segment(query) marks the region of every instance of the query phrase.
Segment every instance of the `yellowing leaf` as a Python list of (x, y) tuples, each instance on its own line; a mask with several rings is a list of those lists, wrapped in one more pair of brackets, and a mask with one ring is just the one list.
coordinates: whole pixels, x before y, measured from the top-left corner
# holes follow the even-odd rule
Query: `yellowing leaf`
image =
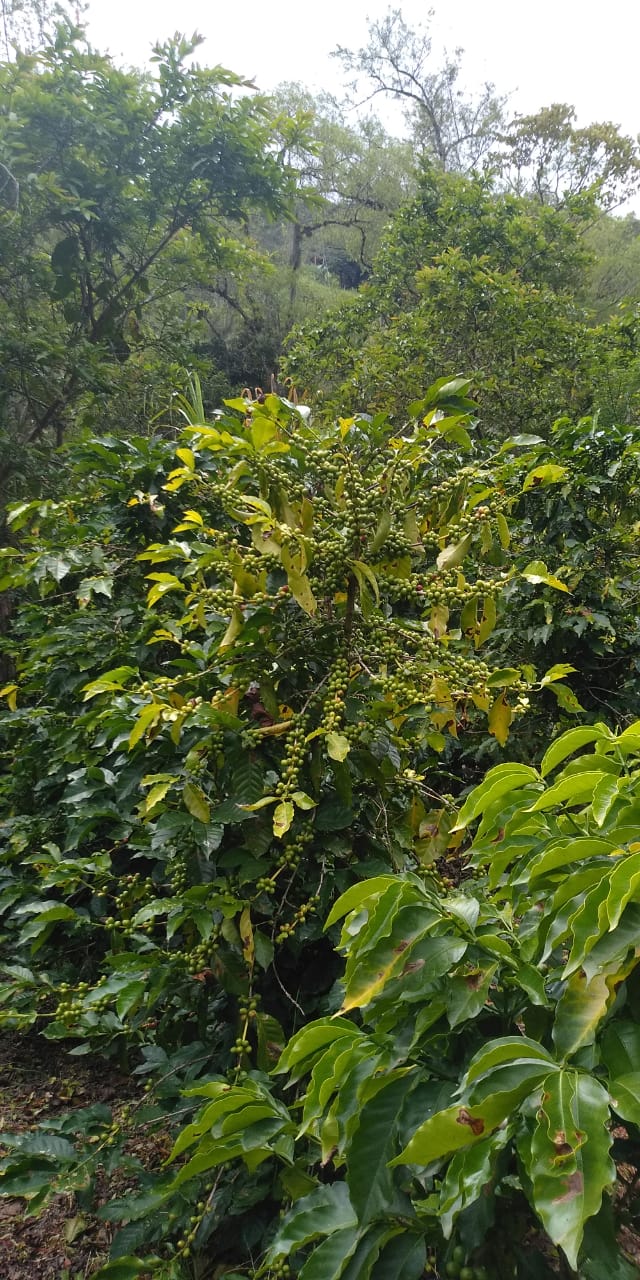
[(209, 822), (210, 816), (210, 808), (209, 803), (203, 791), (198, 786), (188, 781), (184, 786), (182, 795), (186, 807), (193, 817), (205, 824)]
[(144, 737), (149, 729), (157, 723), (162, 713), (162, 707), (160, 703), (152, 702), (145, 705), (141, 710), (128, 740), (129, 751)]
[(4, 686), (0, 691), (0, 697), (6, 697), (9, 708), (14, 712), (17, 708), (17, 697), (18, 685), (14, 683)]
[(570, 588), (558, 578), (550, 574), (545, 563), (537, 560), (529, 564), (522, 572), (522, 576), (528, 581), (534, 584), (543, 584), (562, 591), (566, 593), (570, 593)]
[(501, 694), (493, 704), (489, 712), (488, 721), (489, 732), (496, 738), (500, 745), (504, 746), (507, 740), (509, 732), (509, 728), (512, 718), (512, 709), (506, 701), (504, 694)]
[(309, 810), (316, 807), (316, 802), (304, 792), (300, 791), (293, 792), (292, 798), (296, 806), (304, 810)]
[(240, 916), (239, 929), (244, 959), (249, 967), (253, 967), (255, 956), (255, 947), (253, 930), (251, 920), (250, 907), (245, 907)]
[(175, 777), (158, 783), (154, 785), (140, 806), (140, 811), (143, 816), (148, 816), (151, 812), (164, 798), (176, 780)]
[(288, 577), (288, 583), (290, 590), (296, 601), (307, 615), (313, 616), (317, 609), (317, 603), (313, 594), (309, 580), (306, 575), (293, 572), (289, 572)]
[(327, 742), (327, 751), (330, 758), (339, 762), (344, 761), (350, 750), (350, 743), (346, 737), (336, 732), (332, 732), (327, 735), (326, 744)]
[(510, 543), (510, 533), (508, 524), (506, 518), (502, 513), (498, 513), (496, 517), (496, 522), (501, 546), (503, 550), (508, 550)]
[(289, 801), (281, 801), (277, 806), (273, 815), (273, 832), (275, 837), (281, 839), (289, 830), (293, 821), (295, 809), (293, 804)]
[(538, 487), (545, 487), (551, 484), (558, 483), (565, 479), (568, 473), (566, 468), (557, 464), (551, 463), (547, 463), (536, 467), (529, 472), (523, 484), (523, 492)]
[(220, 650), (231, 647), (242, 629), (244, 620), (242, 612), (239, 608), (234, 608), (231, 618), (219, 647)]
[(436, 562), (438, 570), (442, 571), (448, 569), (455, 567), (462, 562), (471, 545), (472, 539), (472, 535), (469, 533), (456, 544), (452, 544), (444, 548), (439, 554)]
[(495, 626), (497, 617), (497, 612), (495, 600), (491, 597), (485, 597), (483, 604), (483, 608), (482, 617), (479, 624), (475, 641), (475, 645), (476, 649), (482, 645), (492, 632)]

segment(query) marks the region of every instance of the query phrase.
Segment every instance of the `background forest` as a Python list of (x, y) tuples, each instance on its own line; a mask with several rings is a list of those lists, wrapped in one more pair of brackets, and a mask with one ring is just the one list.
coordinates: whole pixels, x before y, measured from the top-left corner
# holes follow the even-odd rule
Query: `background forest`
[[(7, 1110), (0, 1139), (0, 1206), (8, 1204), (7, 1276), (176, 1280), (420, 1280), (424, 1275), (464, 1280), (634, 1280), (640, 1264), (640, 560), (640, 218), (621, 211), (640, 189), (640, 145), (609, 122), (581, 126), (568, 103), (518, 117), (493, 85), (466, 93), (461, 52), (437, 58), (429, 28), (410, 29), (397, 9), (370, 23), (361, 49), (336, 49), (346, 88), (341, 102), (288, 81), (268, 96), (234, 71), (199, 65), (197, 36), (157, 45), (149, 72), (124, 68), (92, 48), (73, 6), (2, 0), (0, 30), (0, 703), (0, 1022), (10, 1055), (85, 1064), (96, 1097), (22, 1122)], [(42, 1255), (27, 1259), (14, 1244), (27, 1222), (42, 1223)], [(374, 110), (390, 98), (406, 113), (403, 137), (391, 136)], [(43, 1243), (63, 1214), (62, 1254)]]

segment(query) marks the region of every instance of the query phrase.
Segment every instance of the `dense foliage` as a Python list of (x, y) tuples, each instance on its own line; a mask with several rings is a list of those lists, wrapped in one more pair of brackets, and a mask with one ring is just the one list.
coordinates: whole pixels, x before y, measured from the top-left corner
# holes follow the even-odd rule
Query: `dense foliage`
[[(412, 143), (391, 139), (375, 119), (346, 124), (339, 104), (285, 84), (268, 100), (235, 74), (194, 64), (197, 39), (157, 46), (154, 76), (119, 69), (45, 2), (5, 1), (0, 121), (0, 309), (3, 544), (0, 553), (0, 1027), (147, 1083), (126, 1109), (98, 1103), (1, 1136), (0, 1189), (38, 1215), (61, 1192), (114, 1226), (110, 1252), (96, 1276), (166, 1280), (418, 1280), (427, 1275), (463, 1280), (632, 1280), (640, 1207), (640, 1039), (638, 1028), (640, 562), (637, 554), (640, 375), (636, 222), (611, 217), (616, 200), (638, 182), (638, 147), (610, 124), (580, 128), (564, 105), (511, 121), (492, 85), (473, 103), (460, 88), (458, 54), (433, 70), (429, 33), (412, 33), (396, 10), (370, 28), (367, 48), (338, 51), (345, 68), (408, 106)], [(164, 1164), (146, 1159), (140, 1131), (166, 1142)]]

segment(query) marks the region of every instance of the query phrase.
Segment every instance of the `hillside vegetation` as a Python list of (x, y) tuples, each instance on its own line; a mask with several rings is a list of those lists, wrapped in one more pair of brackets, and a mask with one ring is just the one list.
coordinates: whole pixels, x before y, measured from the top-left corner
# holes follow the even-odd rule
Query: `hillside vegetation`
[[(43, 1058), (87, 1068), (87, 1104), (40, 1115), (11, 1103), (0, 1140), (0, 1193), (21, 1222), (63, 1223), (66, 1262), (16, 1276), (174, 1280), (422, 1280), (634, 1280), (640, 1208), (640, 558), (640, 265), (637, 218), (615, 212), (640, 186), (640, 148), (609, 122), (581, 128), (565, 104), (515, 119), (491, 84), (474, 100), (464, 92), (460, 56), (437, 60), (428, 30), (410, 31), (398, 10), (371, 24), (361, 50), (338, 49), (346, 76), (406, 105), (406, 138), (292, 83), (267, 96), (232, 71), (198, 65), (196, 36), (157, 46), (151, 73), (122, 68), (93, 49), (63, 9), (4, 0), (6, 55), (0, 66), (0, 676), (0, 1027), (41, 1090)], [(104, 1231), (92, 1257), (76, 1243), (94, 1222)]]

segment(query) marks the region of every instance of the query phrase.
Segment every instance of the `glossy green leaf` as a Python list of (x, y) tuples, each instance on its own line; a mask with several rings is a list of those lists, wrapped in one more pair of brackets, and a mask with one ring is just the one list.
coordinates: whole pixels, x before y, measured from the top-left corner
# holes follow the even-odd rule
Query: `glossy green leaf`
[(320, 1186), (308, 1195), (297, 1201), (281, 1223), (268, 1251), (267, 1260), (272, 1263), (304, 1247), (319, 1236), (327, 1236), (356, 1227), (357, 1220), (349, 1198), (348, 1188), (344, 1182), (337, 1182), (328, 1186)]
[(564, 760), (585, 745), (605, 739), (610, 736), (605, 726), (597, 724), (593, 726), (586, 726), (569, 730), (554, 741), (546, 751), (541, 764), (541, 773), (544, 778)]

